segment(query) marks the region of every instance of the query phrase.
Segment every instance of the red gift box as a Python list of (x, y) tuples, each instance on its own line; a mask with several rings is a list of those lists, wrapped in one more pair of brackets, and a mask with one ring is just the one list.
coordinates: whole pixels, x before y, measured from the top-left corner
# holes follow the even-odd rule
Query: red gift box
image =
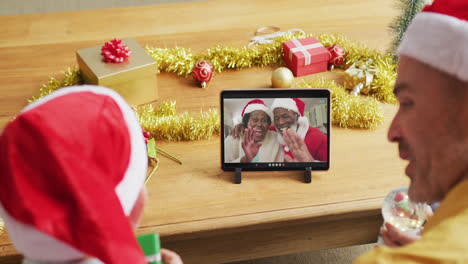
[(284, 60), (288, 67), (293, 73), (296, 76), (301, 76), (309, 74), (327, 71), (328, 63), (330, 56), (329, 52), (318, 40), (313, 37), (302, 39), (294, 39), (290, 41), (283, 43)]

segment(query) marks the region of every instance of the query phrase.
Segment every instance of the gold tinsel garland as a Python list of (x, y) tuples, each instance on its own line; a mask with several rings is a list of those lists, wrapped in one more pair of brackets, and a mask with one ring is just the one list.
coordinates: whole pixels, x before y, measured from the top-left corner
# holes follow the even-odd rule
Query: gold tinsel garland
[[(185, 76), (191, 73), (195, 63), (201, 60), (209, 61), (213, 66), (215, 72), (220, 72), (226, 69), (240, 69), (248, 67), (257, 67), (283, 65), (283, 58), (282, 43), (295, 38), (302, 39), (313, 35), (307, 34), (295, 33), (297, 34), (286, 34), (278, 37), (270, 44), (265, 44), (260, 46), (244, 47), (240, 48), (218, 45), (213, 48), (209, 49), (204, 53), (197, 54), (193, 54), (190, 49), (186, 49), (181, 47), (171, 48), (160, 48), (146, 47), (147, 52), (156, 60), (160, 71), (171, 72), (175, 73), (180, 76)], [(396, 76), (396, 66), (392, 60), (392, 55), (383, 55), (377, 51), (370, 49), (365, 45), (359, 42), (354, 42), (349, 40), (341, 34), (334, 34), (324, 33), (317, 36), (317, 39), (325, 46), (330, 46), (336, 44), (342, 46), (346, 53), (346, 57), (344, 63), (337, 68), (346, 69), (358, 60), (365, 61), (372, 59), (372, 65), (379, 71), (371, 85), (371, 90), (370, 95), (381, 101), (389, 103), (396, 103), (396, 99), (393, 93), (393, 87)]]
[(166, 139), (175, 141), (186, 140), (196, 140), (209, 138), (211, 135), (220, 133), (220, 116), (218, 110), (210, 109), (205, 112), (200, 111), (198, 115), (191, 114), (187, 112), (179, 115), (176, 114), (176, 101), (162, 102), (155, 110), (152, 105), (146, 105), (134, 108), (138, 119), (143, 129), (150, 132), (155, 139)]
[(349, 41), (347, 38), (340, 34), (322, 34), (318, 36), (318, 40), (325, 46), (329, 46), (336, 44), (342, 46), (346, 53), (346, 57), (344, 63), (338, 67), (345, 69), (348, 69), (351, 65), (357, 61), (367, 61), (368, 59), (372, 59), (370, 66), (375, 66), (377, 70), (378, 74), (376, 74), (371, 84), (370, 95), (381, 101), (394, 104), (398, 102), (393, 92), (393, 88), (396, 77), (396, 64), (393, 63), (393, 55), (391, 54), (383, 55), (377, 51), (370, 49), (363, 44), (362, 43)]
[[(186, 75), (190, 74), (195, 63), (201, 60), (208, 60), (213, 66), (215, 72), (220, 72), (226, 69), (241, 69), (247, 67), (257, 67), (283, 65), (282, 43), (295, 38), (306, 38), (311, 34), (287, 34), (276, 38), (272, 44), (240, 48), (218, 45), (201, 54), (193, 54), (190, 49), (180, 47), (170, 48), (158, 48), (146, 47), (147, 52), (156, 60), (160, 71), (171, 72), (181, 75)], [(137, 113), (142, 126), (146, 130), (150, 131), (156, 139), (183, 140), (193, 140), (207, 138), (213, 134), (219, 133), (219, 113), (215, 110), (211, 110), (194, 115), (187, 113), (176, 115), (174, 102), (170, 103), (165, 103), (155, 110), (150, 106), (137, 108)], [(396, 76), (396, 66), (392, 61), (392, 55), (383, 55), (376, 51), (370, 49), (361, 43), (350, 41), (341, 34), (325, 34), (317, 35), (318, 40), (325, 46), (337, 44), (343, 47), (347, 54), (344, 63), (337, 68), (346, 69), (356, 61), (372, 59), (372, 65), (376, 67), (378, 71), (371, 85), (370, 95), (379, 100), (390, 103), (396, 103), (393, 88)], [(381, 124), (383, 117), (382, 110), (377, 101), (370, 98), (353, 97), (336, 83), (321, 80), (302, 83), (302, 87), (330, 88), (334, 96), (332, 110), (333, 124), (343, 127), (354, 128), (374, 128)], [(79, 70), (69, 68), (61, 80), (51, 77), (48, 83), (41, 88), (40, 94), (31, 101), (36, 100), (59, 88), (83, 83)]]
[(381, 104), (375, 98), (369, 97), (364, 99), (352, 96), (341, 86), (332, 80), (317, 79), (312, 81), (303, 81), (297, 84), (296, 87), (309, 88), (327, 88), (331, 90), (332, 104), (332, 124), (343, 127), (374, 129), (383, 122), (383, 109)]
[(50, 77), (48, 83), (43, 85), (43, 86), (40, 90), (39, 95), (35, 96), (33, 96), (31, 100), (29, 100), (30, 103), (35, 101), (43, 97), (60, 88), (67, 87), (65, 86), (79, 85), (84, 83), (80, 73), (80, 71), (78, 67), (77, 67), (73, 69), (69, 68), (64, 72), (64, 75), (62, 79), (57, 79), (53, 77)]
[[(147, 105), (134, 108), (141, 126), (145, 131), (149, 131), (155, 139), (165, 139), (178, 141), (183, 140), (195, 140), (208, 138), (214, 134), (219, 134), (220, 128), (220, 119), (218, 110), (211, 109), (206, 112), (201, 112), (197, 115), (186, 112), (179, 115), (176, 114), (176, 102), (163, 102), (155, 110), (151, 105)], [(48, 83), (43, 85), (38, 96), (32, 98), (29, 102), (33, 102), (50, 93), (60, 88), (68, 86), (83, 84), (80, 72), (78, 68), (73, 69), (69, 68), (64, 73), (64, 77), (59, 80), (51, 76)]]

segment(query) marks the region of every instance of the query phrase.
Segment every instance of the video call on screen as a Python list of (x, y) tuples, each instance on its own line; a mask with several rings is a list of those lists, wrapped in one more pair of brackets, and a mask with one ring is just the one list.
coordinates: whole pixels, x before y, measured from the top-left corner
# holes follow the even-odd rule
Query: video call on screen
[[(242, 163), (246, 162), (255, 163), (278, 163), (287, 162), (284, 156), (291, 155), (292, 162), (296, 161), (292, 155), (282, 135), (282, 131), (289, 129), (299, 135), (312, 156), (315, 162), (327, 162), (328, 157), (329, 123), (329, 111), (328, 98), (297, 98), (304, 103), (303, 113), (284, 108), (276, 106), (276, 112), (271, 109), (275, 99), (292, 99), (290, 98), (223, 98), (223, 124), (222, 131), (223, 139), (224, 158), (223, 162), (228, 163)], [(259, 99), (264, 102), (268, 110), (266, 110), (261, 107), (255, 107), (248, 118), (243, 117), (242, 113), (248, 103), (255, 99)], [(256, 156), (249, 161), (241, 160), (246, 154), (244, 145), (251, 143), (249, 145), (261, 143)], [(239, 129), (239, 125), (245, 134), (236, 139), (230, 135), (233, 130)], [(251, 128), (251, 133), (246, 140), (245, 129)]]

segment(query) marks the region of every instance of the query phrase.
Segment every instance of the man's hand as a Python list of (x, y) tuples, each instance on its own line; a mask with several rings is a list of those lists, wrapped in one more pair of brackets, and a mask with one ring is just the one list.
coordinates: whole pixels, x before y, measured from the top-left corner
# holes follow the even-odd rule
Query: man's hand
[(310, 154), (304, 141), (299, 135), (289, 129), (288, 129), (282, 132), (284, 136), (283, 137), (287, 147), (288, 147), (291, 153), (294, 157), (294, 159), (290, 157), (287, 155), (285, 155), (285, 161), (288, 162), (310, 162), (314, 161), (314, 159), (311, 154)]
[[(389, 246), (390, 247), (398, 247), (403, 246), (409, 243), (419, 240), (421, 237), (420, 235), (412, 234), (405, 233), (400, 231), (395, 227), (389, 223), (385, 223), (385, 228), (381, 228), (380, 230), (380, 234), (381, 234), (385, 245)], [(428, 220), (433, 214), (432, 208), (426, 204), (425, 208), (426, 216), (426, 220)]]
[(231, 136), (235, 139), (239, 139), (244, 133), (244, 127), (243, 123), (242, 123), (235, 125), (233, 129), (232, 128), (229, 134)]
[(163, 248), (162, 247), (160, 251), (162, 259), (162, 260), (164, 264), (183, 264), (181, 257), (176, 253), (172, 251)]
[(411, 243), (420, 239), (421, 237), (420, 235), (412, 234), (405, 233), (400, 231), (395, 227), (389, 223), (385, 223), (385, 228), (381, 228), (380, 231), (381, 234), (385, 245), (391, 247), (399, 247)]
[(262, 142), (255, 143), (254, 140), (254, 129), (250, 127), (246, 129), (245, 128), (244, 139), (242, 142), (242, 147), (244, 151), (245, 155), (245, 156), (241, 158), (240, 162), (251, 162), (252, 160), (257, 154), (262, 144)]

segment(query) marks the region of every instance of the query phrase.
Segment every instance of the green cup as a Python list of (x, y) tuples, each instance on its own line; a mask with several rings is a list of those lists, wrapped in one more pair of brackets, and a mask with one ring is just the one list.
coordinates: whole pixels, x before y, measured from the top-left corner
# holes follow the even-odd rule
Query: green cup
[(138, 236), (137, 237), (138, 242), (140, 245), (145, 255), (146, 259), (146, 261), (150, 264), (163, 264), (162, 262), (160, 250), (161, 249), (160, 242), (159, 234), (155, 233), (151, 234), (149, 234)]

